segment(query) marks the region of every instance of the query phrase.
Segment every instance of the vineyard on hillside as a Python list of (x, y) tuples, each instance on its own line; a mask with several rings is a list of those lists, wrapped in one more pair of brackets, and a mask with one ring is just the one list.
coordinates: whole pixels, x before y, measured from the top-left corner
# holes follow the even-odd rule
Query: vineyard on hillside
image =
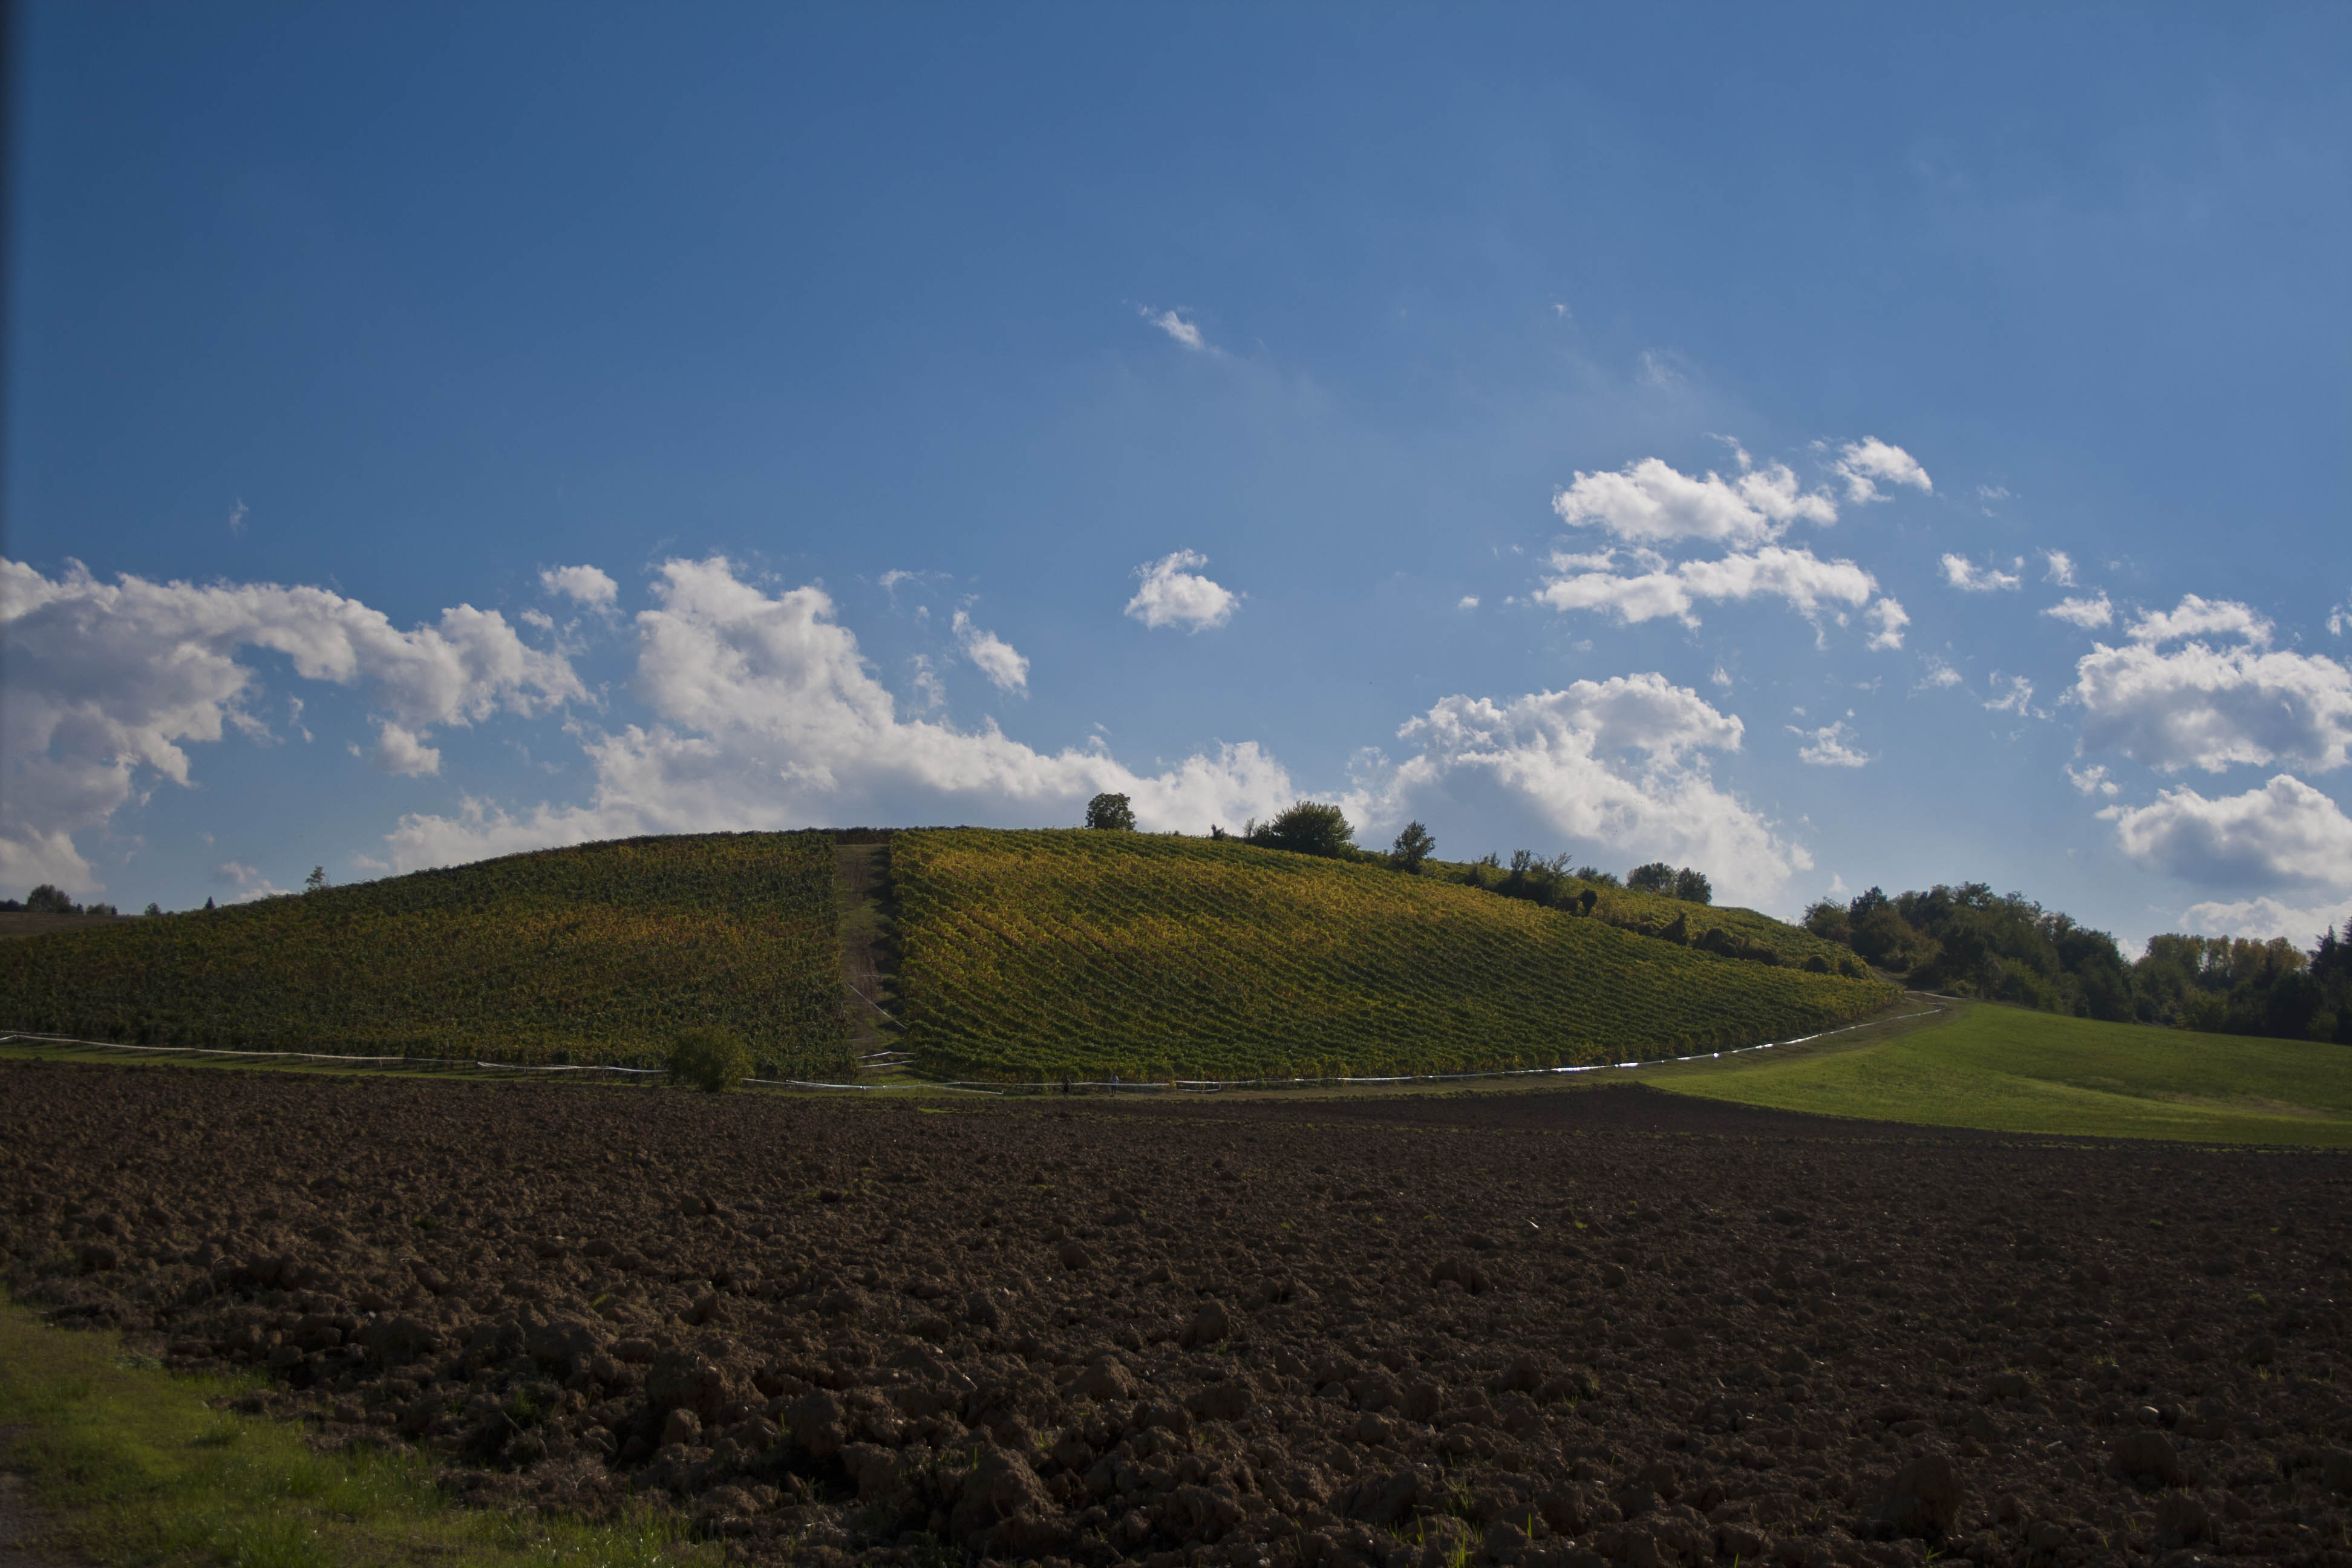
[(0, 942), (0, 1026), (137, 1044), (652, 1066), (683, 1026), (713, 1023), (736, 1030), (768, 1073), (829, 1076), (846, 1070), (831, 834), (802, 833), (649, 837), (523, 855), (219, 910), (127, 920), (103, 928)]
[[(891, 854), (900, 951), (899, 989), (913, 1047), (929, 1069), (1004, 1079), (1120, 1075), (1152, 1079), (1359, 1075), (1538, 1067), (1666, 1056), (1790, 1037), (1867, 1015), (1896, 996), (1884, 983), (1718, 956), (1579, 916), (1385, 868), (1221, 842), (1115, 832), (929, 830), (895, 835)], [(1802, 934), (1740, 910), (1775, 933)]]

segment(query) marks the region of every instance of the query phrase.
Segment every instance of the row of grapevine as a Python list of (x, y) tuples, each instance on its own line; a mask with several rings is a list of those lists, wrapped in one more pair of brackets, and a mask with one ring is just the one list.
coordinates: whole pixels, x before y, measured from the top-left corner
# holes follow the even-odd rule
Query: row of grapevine
[[(913, 1047), (932, 1069), (1008, 1079), (1104, 1074), (1193, 1078), (1423, 1072), (1575, 1064), (1720, 1048), (1831, 1026), (1884, 1006), (1894, 992), (1874, 982), (1727, 959), (1464, 886), (1225, 842), (1120, 833), (923, 831), (895, 836), (892, 868), (899, 907), (900, 989)], [(1721, 923), (1768, 936), (1790, 931), (1748, 911), (1714, 911)]]
[(141, 919), (81, 931), (0, 942), (0, 1026), (142, 1044), (646, 1065), (659, 1060), (680, 1028), (714, 1024), (735, 1029), (765, 1068), (798, 1076), (840, 1073), (846, 1067), (830, 835), (807, 833), (650, 837), (536, 853), (219, 910)]

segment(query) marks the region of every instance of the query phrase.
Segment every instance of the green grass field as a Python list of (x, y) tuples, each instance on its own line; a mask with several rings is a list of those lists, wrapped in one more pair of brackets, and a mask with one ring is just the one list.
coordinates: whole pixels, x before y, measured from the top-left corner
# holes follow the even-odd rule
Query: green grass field
[(721, 1561), (718, 1546), (688, 1542), (687, 1520), (644, 1507), (622, 1522), (600, 1524), (457, 1507), (435, 1485), (436, 1458), (404, 1447), (328, 1455), (312, 1449), (300, 1425), (216, 1409), (215, 1402), (260, 1384), (173, 1376), (124, 1355), (117, 1335), (47, 1328), (28, 1310), (0, 1300), (0, 1430), (12, 1434), (11, 1468), (26, 1474), (31, 1498), (47, 1517), (40, 1544), (77, 1562), (195, 1568), (388, 1568), (427, 1561), (464, 1568), (665, 1568)]
[[(891, 851), (900, 959), (898, 987), (914, 1050), (929, 1071), (1000, 1079), (1106, 1076), (1189, 1079), (1448, 1072), (1651, 1058), (1794, 1036), (1867, 1015), (1895, 999), (1890, 985), (1715, 955), (1554, 910), (1429, 878), (1227, 842), (1128, 833), (923, 831), (896, 834)], [(1803, 933), (1742, 913), (1752, 927), (1786, 933), (1792, 950)]]
[(641, 1066), (658, 1064), (679, 1028), (707, 1023), (735, 1028), (771, 1073), (806, 1078), (845, 1068), (831, 834), (695, 835), (628, 840), (523, 855), (218, 910), (133, 919), (0, 942), (0, 1026), (124, 1043)]
[(2021, 1132), (2245, 1143), (2352, 1146), (2352, 1048), (2333, 1045), (2207, 1034), (2086, 1020), (1979, 1003), (1946, 1003), (1943, 1015), (1803, 1050), (1664, 1069), (1651, 1081), (1676, 1092), (1789, 1110), (1892, 1121)]

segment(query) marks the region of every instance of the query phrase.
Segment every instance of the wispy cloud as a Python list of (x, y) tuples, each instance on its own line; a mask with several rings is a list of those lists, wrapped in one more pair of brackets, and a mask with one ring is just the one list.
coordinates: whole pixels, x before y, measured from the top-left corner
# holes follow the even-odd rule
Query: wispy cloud
[(1932, 481), (1922, 465), (1906, 451), (1872, 436), (1844, 446), (1832, 468), (1845, 481), (1847, 500), (1856, 505), (1890, 499), (1880, 485), (1890, 484), (1908, 487), (1932, 493)]
[(233, 536), (242, 537), (247, 530), (247, 505), (238, 497), (227, 519), (227, 526)]
[(965, 611), (959, 610), (953, 615), (952, 628), (967, 658), (986, 676), (999, 690), (1025, 693), (1029, 660), (994, 633), (977, 627)]
[(2066, 552), (2053, 549), (2042, 551), (2045, 564), (2045, 581), (2062, 587), (2074, 587), (2078, 585), (2074, 563)]
[(2104, 591), (2090, 596), (2070, 596), (2040, 612), (2044, 616), (2086, 629), (2107, 626), (2113, 619), (2113, 607), (2107, 596)]
[(1874, 760), (1854, 747), (1855, 734), (1844, 721), (1839, 721), (1826, 726), (1809, 731), (1787, 725), (1789, 731), (1808, 742), (1800, 748), (1798, 754), (1801, 761), (1811, 765), (1859, 768)]
[(1148, 306), (1140, 306), (1138, 310), (1145, 321), (1163, 332), (1175, 342), (1191, 351), (1207, 353), (1217, 352), (1207, 342), (1198, 323), (1187, 320), (1173, 309), (1155, 312)]
[[(1959, 554), (1947, 553), (1941, 557), (1941, 573), (1948, 584), (1963, 592), (1984, 593), (2016, 590), (2021, 585), (2021, 578), (2016, 570), (2006, 572), (1990, 564), (1980, 568)], [(2021, 569), (2023, 563), (2021, 556), (2012, 563), (2015, 568)]]

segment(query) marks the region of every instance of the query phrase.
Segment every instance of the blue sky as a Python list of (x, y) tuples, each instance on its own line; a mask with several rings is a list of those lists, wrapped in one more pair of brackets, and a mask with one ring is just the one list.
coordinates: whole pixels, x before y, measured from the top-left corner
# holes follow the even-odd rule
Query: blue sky
[(1450, 856), (1496, 850), (1697, 864), (1731, 897), (1786, 914), (1822, 892), (1981, 879), (2137, 939), (2173, 928), (2310, 935), (2352, 906), (2352, 552), (2347, 552), (2348, 16), (2339, 7), (1810, 8), (1003, 8), (31, 7), (23, 14), (9, 259), (0, 889), (47, 879), (129, 906), (233, 897), (618, 833), (870, 822), (1071, 823), (1096, 788), (1128, 789), (1151, 826), (1204, 831), (1307, 795), (1344, 801), (1377, 844), (1418, 815)]

